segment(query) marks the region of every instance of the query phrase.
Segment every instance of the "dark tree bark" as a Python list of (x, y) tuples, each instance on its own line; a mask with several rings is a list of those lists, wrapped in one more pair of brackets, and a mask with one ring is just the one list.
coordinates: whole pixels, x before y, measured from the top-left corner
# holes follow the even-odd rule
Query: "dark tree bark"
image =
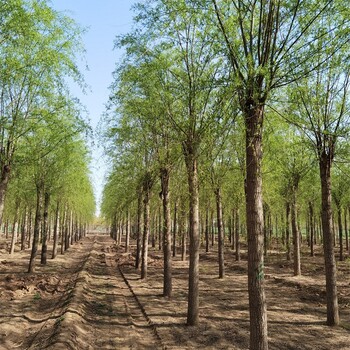
[(26, 241), (27, 231), (28, 217), (28, 213), (27, 208), (25, 208), (22, 219), (21, 230), (21, 250), (25, 250), (26, 248)]
[(144, 213), (143, 228), (143, 238), (142, 251), (141, 272), (141, 279), (147, 279), (148, 257), (148, 243), (150, 227), (150, 201), (152, 184), (152, 179), (150, 174), (146, 172), (143, 185), (143, 197), (144, 195), (143, 204)]
[(250, 320), (250, 349), (260, 350), (264, 350), (268, 349), (267, 324), (267, 314), (265, 293), (264, 286), (264, 229), (263, 214), (262, 181), (261, 165), (262, 157), (262, 139), (263, 117), (264, 109), (263, 105), (256, 105), (251, 101), (246, 101), (244, 113), (246, 134), (246, 212), (247, 224), (248, 246), (248, 285)]
[(309, 225), (310, 235), (309, 239), (310, 245), (310, 256), (313, 257), (314, 257), (314, 246), (315, 234), (314, 215), (313, 205), (311, 201), (309, 203)]
[(141, 251), (142, 249), (141, 244), (141, 240), (142, 234), (141, 234), (142, 206), (142, 189), (140, 188), (138, 195), (137, 214), (137, 233), (136, 231), (137, 236), (136, 241), (137, 239), (136, 246), (136, 251), (135, 268), (139, 270), (141, 259)]
[(3, 165), (1, 170), (0, 183), (0, 227), (1, 225), (3, 220), (3, 216), (5, 200), (6, 193), (8, 184), (10, 177), (10, 173), (11, 169), (9, 165)]
[(165, 167), (160, 170), (161, 184), (163, 208), (163, 244), (164, 266), (163, 293), (164, 297), (171, 298), (172, 294), (172, 265), (171, 242), (171, 224), (170, 201), (169, 184), (170, 174), (168, 168)]
[(37, 184), (36, 195), (36, 210), (34, 224), (33, 240), (31, 253), (28, 270), (28, 273), (33, 273), (35, 270), (35, 261), (37, 254), (38, 246), (39, 242), (39, 238), (41, 226), (42, 217), (43, 199), (43, 186), (39, 184), (38, 186)]
[(53, 238), (53, 242), (52, 259), (55, 259), (57, 255), (58, 241), (58, 235), (60, 227), (60, 211), (59, 209), (60, 205), (59, 201), (57, 201), (55, 214), (54, 225)]
[(292, 226), (293, 242), (293, 256), (294, 276), (297, 276), (301, 275), (301, 270), (300, 249), (300, 234), (297, 223), (297, 217), (296, 198), (297, 194), (298, 182), (299, 181), (295, 180), (293, 186), (292, 192), (291, 211), (291, 222)]
[(172, 247), (172, 253), (173, 257), (176, 257), (176, 246), (177, 228), (177, 224), (178, 226), (177, 219), (177, 201), (175, 201), (174, 210), (173, 228), (173, 232)]
[(224, 243), (223, 224), (222, 203), (221, 189), (219, 187), (214, 191), (215, 193), (216, 200), (217, 214), (217, 218), (218, 240), (218, 251), (219, 273), (219, 277), (220, 279), (224, 278), (225, 273), (224, 262)]
[(339, 260), (341, 261), (345, 260), (343, 258), (343, 233), (342, 220), (342, 216), (341, 214), (342, 210), (340, 200), (335, 200), (335, 202), (337, 209), (338, 226), (339, 244)]
[(199, 228), (199, 189), (198, 178), (197, 149), (194, 140), (189, 140), (186, 144), (183, 145), (188, 178), (189, 194), (189, 263), (188, 296), (187, 325), (192, 326), (197, 325), (199, 321), (199, 247), (200, 243)]
[(235, 248), (235, 209), (232, 209), (231, 212), (231, 232), (232, 230), (231, 235), (231, 249), (234, 250)]
[(322, 221), (323, 241), (325, 264), (326, 278), (327, 320), (327, 324), (331, 326), (338, 325), (339, 323), (339, 314), (337, 290), (337, 275), (333, 241), (332, 220), (331, 182), (331, 167), (332, 159), (330, 155), (323, 151), (320, 156), (319, 160), (321, 184), (322, 200)]
[(236, 261), (240, 261), (241, 260), (240, 245), (240, 217), (239, 208), (236, 208), (235, 211), (235, 255)]
[(286, 225), (285, 230), (286, 234), (286, 258), (289, 262), (291, 260), (291, 256), (290, 241), (290, 224), (289, 220), (290, 214), (290, 203), (288, 202), (286, 202)]
[(209, 224), (209, 205), (206, 209), (205, 224), (205, 237), (206, 249), (205, 247), (206, 252), (209, 252), (209, 233), (210, 229)]
[(344, 215), (344, 225), (345, 235), (346, 247), (346, 251), (349, 251), (349, 240), (348, 233), (347, 216), (347, 211), (345, 208)]
[(162, 216), (161, 212), (162, 210), (160, 206), (159, 210), (158, 221), (158, 250), (162, 250), (162, 237), (163, 233)]
[(48, 213), (50, 198), (50, 194), (47, 192), (45, 192), (44, 197), (44, 207), (43, 220), (42, 241), (41, 260), (41, 264), (46, 265), (47, 263), (47, 246), (48, 232), (49, 226), (48, 217)]
[(61, 254), (63, 255), (65, 251), (65, 247), (66, 231), (66, 227), (67, 213), (67, 209), (65, 208), (63, 212), (63, 216), (62, 223), (60, 228), (61, 240)]
[(130, 236), (130, 213), (128, 208), (127, 213), (126, 225), (126, 229), (125, 234), (126, 232), (125, 239), (125, 252), (129, 252)]

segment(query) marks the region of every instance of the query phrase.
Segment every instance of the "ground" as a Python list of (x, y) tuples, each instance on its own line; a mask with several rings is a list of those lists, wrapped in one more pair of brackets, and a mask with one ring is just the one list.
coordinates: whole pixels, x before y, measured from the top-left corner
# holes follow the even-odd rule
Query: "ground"
[[(249, 325), (246, 252), (243, 248), (242, 262), (235, 262), (233, 251), (227, 250), (225, 256), (226, 277), (222, 280), (218, 279), (217, 253), (215, 249), (208, 253), (202, 252), (200, 258), (200, 325), (196, 327), (186, 327), (188, 262), (182, 262), (179, 255), (173, 261), (173, 295), (170, 300), (162, 298), (162, 264), (161, 251), (151, 248), (147, 280), (142, 282), (134, 266), (133, 246), (130, 253), (125, 253), (123, 246), (118, 248), (113, 240), (107, 235), (91, 233), (81, 241), (71, 246), (67, 252), (48, 262), (47, 266), (41, 266), (38, 260), (35, 274), (26, 273), (30, 250), (21, 252), (17, 249), (12, 257), (6, 251), (8, 244), (1, 235), (0, 254), (0, 349), (188, 349), (249, 349)], [(350, 349), (350, 261), (338, 262), (338, 282), (341, 327), (326, 327), (325, 287), (323, 258), (319, 249), (316, 257), (309, 257), (307, 251), (303, 253), (301, 277), (292, 277), (292, 263), (285, 260), (284, 254), (270, 250), (266, 262), (265, 271), (268, 314), (269, 350), (310, 349), (311, 350)]]

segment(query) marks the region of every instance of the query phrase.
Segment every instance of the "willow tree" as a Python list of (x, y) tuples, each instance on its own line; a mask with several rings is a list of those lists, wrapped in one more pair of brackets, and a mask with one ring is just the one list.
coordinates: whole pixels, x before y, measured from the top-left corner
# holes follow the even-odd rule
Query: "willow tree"
[(34, 118), (39, 122), (42, 117), (35, 112), (38, 101), (45, 99), (46, 95), (63, 88), (65, 80), (68, 76), (81, 83), (81, 76), (75, 64), (76, 54), (82, 51), (80, 41), (81, 30), (72, 19), (53, 10), (46, 1), (35, 2), (27, 0), (11, 0), (1, 3), (0, 39), (1, 43), (0, 50), (0, 56), (2, 63), (0, 70), (0, 203), (0, 223), (2, 218), (5, 196), (18, 143), (25, 135), (35, 129), (35, 123), (30, 123)]
[[(333, 57), (322, 68), (318, 69), (313, 77), (299, 81), (291, 95), (291, 100), (298, 106), (292, 118), (293, 122), (308, 136), (311, 146), (315, 152), (318, 161), (321, 184), (321, 202), (322, 208), (321, 212), (322, 222), (323, 243), (325, 263), (327, 303), (327, 324), (332, 326), (339, 324), (339, 313), (337, 291), (337, 275), (334, 248), (334, 236), (332, 220), (332, 197), (331, 170), (339, 148), (348, 134), (350, 125), (349, 106), (350, 70), (347, 62), (343, 62), (343, 51)], [(325, 51), (314, 57), (316, 61), (323, 59)], [(326, 46), (320, 42), (319, 46), (326, 50)]]
[[(315, 44), (318, 38), (322, 39), (327, 50), (326, 62), (347, 41), (348, 35), (343, 32), (349, 27), (347, 18), (342, 16), (345, 6), (329, 0), (304, 2), (299, 0), (238, 1), (220, 0), (211, 0), (206, 3), (211, 5), (227, 58), (232, 68), (232, 79), (235, 83), (240, 105), (245, 122), (246, 138), (246, 208), (248, 243), (248, 280), (250, 319), (250, 349), (268, 350), (267, 316), (264, 286), (263, 231), (264, 233), (261, 165), (262, 157), (262, 138), (266, 104), (274, 90), (309, 75), (323, 63), (313, 59), (318, 52), (324, 49)], [(321, 31), (316, 31), (326, 19), (333, 19), (331, 27)], [(199, 1), (192, 1), (197, 5)]]
[[(27, 149), (26, 160), (31, 166), (33, 170), (32, 174), (36, 190), (36, 205), (33, 242), (28, 272), (34, 272), (37, 252), (41, 227), (43, 227), (42, 236), (41, 264), (46, 264), (47, 254), (48, 210), (52, 194), (57, 187), (61, 179), (57, 175), (60, 171), (63, 175), (71, 165), (67, 161), (69, 157), (66, 153), (70, 151), (68, 145), (73, 148), (73, 144), (78, 134), (86, 130), (86, 124), (80, 119), (79, 110), (73, 108), (75, 103), (63, 96), (58, 96), (54, 101), (48, 100), (42, 100), (43, 106), (36, 109), (36, 113), (42, 118), (39, 124), (35, 119), (33, 122), (36, 123), (35, 130), (26, 136), (26, 141), (25, 145)], [(66, 106), (64, 112), (59, 108), (54, 108), (57, 103), (60, 107), (63, 102)], [(52, 112), (57, 110), (61, 112)]]
[(196, 325), (199, 320), (199, 202), (198, 161), (202, 137), (205, 133), (209, 124), (215, 122), (209, 112), (212, 101), (212, 97), (216, 92), (216, 79), (218, 70), (222, 62), (217, 56), (216, 43), (210, 39), (210, 30), (203, 27), (203, 14), (199, 13), (185, 1), (155, 1), (151, 0), (137, 6), (138, 14), (136, 18), (139, 26), (137, 34), (125, 36), (122, 43), (126, 46), (128, 53), (134, 54), (135, 43), (141, 43), (145, 49), (145, 58), (149, 49), (158, 49), (167, 61), (168, 85), (170, 89), (166, 92), (173, 96), (171, 107), (165, 117), (169, 119), (172, 126), (176, 131), (176, 138), (181, 144), (186, 166), (189, 192), (189, 218), (190, 246), (189, 287), (187, 321), (187, 325)]

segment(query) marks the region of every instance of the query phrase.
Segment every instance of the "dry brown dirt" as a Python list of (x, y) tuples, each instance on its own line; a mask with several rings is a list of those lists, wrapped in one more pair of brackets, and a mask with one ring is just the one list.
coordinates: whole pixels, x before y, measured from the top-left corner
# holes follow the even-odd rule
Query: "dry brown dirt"
[[(19, 252), (17, 248), (12, 258), (7, 254), (4, 238), (0, 236), (0, 349), (201, 349), (249, 349), (249, 321), (247, 289), (247, 262), (244, 248), (241, 262), (236, 262), (232, 251), (227, 250), (225, 267), (226, 275), (223, 280), (218, 280), (217, 252), (201, 253), (200, 262), (201, 277), (200, 282), (200, 325), (196, 327), (186, 327), (188, 262), (181, 262), (178, 255), (173, 261), (173, 296), (171, 300), (162, 298), (162, 263), (161, 252), (151, 247), (147, 281), (141, 281), (138, 272), (133, 268), (134, 258), (133, 253), (124, 253), (123, 247), (118, 248), (108, 235), (90, 234), (81, 241), (71, 246), (64, 256), (60, 255), (45, 266), (38, 265), (34, 274), (26, 274), (30, 251)], [(276, 350), (341, 350), (350, 349), (350, 260), (338, 263), (339, 295), (341, 327), (326, 327), (325, 286), (323, 260), (320, 251), (312, 259), (304, 250), (302, 262), (302, 277), (292, 277), (292, 262), (287, 262), (283, 254), (276, 251), (270, 251), (265, 263), (266, 292), (268, 311), (269, 350)]]

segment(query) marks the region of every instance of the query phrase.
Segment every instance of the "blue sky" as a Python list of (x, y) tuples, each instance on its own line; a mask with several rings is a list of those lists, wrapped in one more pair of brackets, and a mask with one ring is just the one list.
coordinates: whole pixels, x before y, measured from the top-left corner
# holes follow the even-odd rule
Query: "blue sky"
[[(86, 82), (90, 87), (91, 91), (84, 95), (74, 86), (72, 88), (72, 93), (78, 97), (83, 104), (87, 108), (92, 127), (95, 129), (104, 110), (109, 94), (108, 86), (112, 83), (112, 73), (116, 64), (122, 58), (122, 51), (113, 49), (113, 43), (117, 34), (127, 33), (131, 29), (133, 13), (130, 8), (137, 0), (51, 0), (52, 7), (58, 11), (62, 11), (74, 19), (82, 26), (87, 28), (87, 32), (84, 36), (84, 44), (86, 51), (85, 59), (89, 69), (88, 72), (85, 67), (85, 62), (81, 61), (81, 70), (84, 75)], [(91, 167), (93, 185), (95, 190), (95, 195), (99, 206), (103, 184), (104, 175), (107, 168), (101, 149), (93, 149), (93, 160)]]

